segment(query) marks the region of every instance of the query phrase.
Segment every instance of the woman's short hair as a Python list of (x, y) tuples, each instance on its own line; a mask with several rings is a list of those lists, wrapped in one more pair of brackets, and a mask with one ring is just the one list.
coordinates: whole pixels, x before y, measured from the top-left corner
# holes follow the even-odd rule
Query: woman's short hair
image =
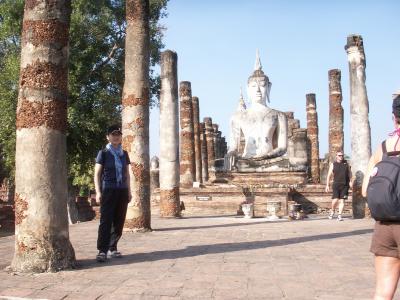
[(400, 124), (400, 93), (397, 93), (393, 95), (392, 112), (396, 120), (396, 123), (399, 124)]

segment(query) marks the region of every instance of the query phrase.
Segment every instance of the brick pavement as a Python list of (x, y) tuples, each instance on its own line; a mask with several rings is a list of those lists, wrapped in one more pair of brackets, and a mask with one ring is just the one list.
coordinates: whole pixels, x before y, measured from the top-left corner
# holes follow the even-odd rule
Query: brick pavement
[(79, 265), (77, 269), (56, 273), (32, 275), (11, 274), (3, 270), (12, 259), (14, 236), (0, 237), (0, 295), (34, 299), (228, 299), (372, 299), (374, 285), (373, 257), (368, 251), (373, 225), (373, 220), (353, 220), (348, 218), (343, 222), (317, 217), (302, 221), (291, 221), (268, 222), (260, 218), (248, 220), (234, 216), (214, 217), (197, 217), (178, 219), (161, 219), (154, 216), (152, 223), (155, 230), (149, 233), (124, 233), (119, 248), (124, 254), (123, 259), (114, 259), (102, 264), (94, 262), (98, 221), (75, 224), (69, 228)]

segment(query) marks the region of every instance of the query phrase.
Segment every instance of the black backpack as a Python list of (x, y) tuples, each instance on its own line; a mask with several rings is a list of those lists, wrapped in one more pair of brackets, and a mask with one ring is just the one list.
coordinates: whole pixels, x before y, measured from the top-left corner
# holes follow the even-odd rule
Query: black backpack
[(367, 202), (373, 218), (378, 221), (400, 221), (400, 157), (396, 156), (400, 154), (400, 151), (387, 152), (386, 145), (386, 140), (382, 144), (382, 151), (383, 153), (382, 160), (376, 164), (372, 172), (367, 189)]

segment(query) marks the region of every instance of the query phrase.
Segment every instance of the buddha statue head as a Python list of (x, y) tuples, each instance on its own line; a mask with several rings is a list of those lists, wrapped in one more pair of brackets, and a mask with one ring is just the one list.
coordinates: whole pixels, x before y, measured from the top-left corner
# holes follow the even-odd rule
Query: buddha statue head
[(253, 74), (248, 78), (247, 91), (248, 96), (252, 104), (257, 103), (266, 106), (266, 98), (270, 102), (269, 96), (272, 83), (270, 82), (268, 77), (263, 72), (258, 50), (257, 50), (256, 54), (256, 58), (254, 70)]

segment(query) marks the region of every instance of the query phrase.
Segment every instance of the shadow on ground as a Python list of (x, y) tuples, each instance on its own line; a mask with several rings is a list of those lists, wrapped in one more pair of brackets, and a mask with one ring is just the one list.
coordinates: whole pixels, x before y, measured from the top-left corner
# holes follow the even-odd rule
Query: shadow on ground
[(352, 236), (372, 233), (374, 229), (364, 229), (352, 231), (317, 235), (312, 236), (298, 237), (276, 240), (255, 241), (235, 243), (226, 243), (206, 245), (190, 246), (183, 249), (173, 250), (153, 251), (155, 252), (129, 254), (120, 259), (109, 260), (105, 263), (98, 263), (93, 259), (77, 260), (77, 269), (87, 269), (103, 267), (113, 265), (120, 265), (131, 264), (148, 261), (157, 261), (167, 259), (174, 259), (199, 256), (209, 254), (214, 254), (250, 250), (262, 249), (266, 248), (283, 246), (321, 240), (332, 239)]
[[(270, 223), (294, 222), (300, 221), (301, 220), (290, 221), (287, 219), (281, 219), (277, 221), (269, 221), (264, 217), (255, 217), (251, 219), (244, 219), (243, 216), (231, 215), (227, 216), (223, 216), (223, 218), (235, 218), (243, 221), (239, 223), (219, 224), (215, 224), (202, 226), (188, 226), (184, 227), (182, 226), (176, 227), (154, 228), (153, 231), (165, 231), (188, 230), (195, 230), (200, 229), (217, 228), (232, 227), (243, 226), (247, 226), (263, 224)], [(327, 217), (322, 217), (314, 217), (302, 219), (301, 222), (308, 221), (314, 221), (324, 219)], [(182, 219), (188, 219), (201, 218), (203, 217), (187, 217)], [(221, 216), (216, 216), (214, 217), (206, 217), (209, 218), (221, 218)]]
[(13, 229), (0, 229), (0, 238), (14, 235), (15, 234), (15, 230)]

